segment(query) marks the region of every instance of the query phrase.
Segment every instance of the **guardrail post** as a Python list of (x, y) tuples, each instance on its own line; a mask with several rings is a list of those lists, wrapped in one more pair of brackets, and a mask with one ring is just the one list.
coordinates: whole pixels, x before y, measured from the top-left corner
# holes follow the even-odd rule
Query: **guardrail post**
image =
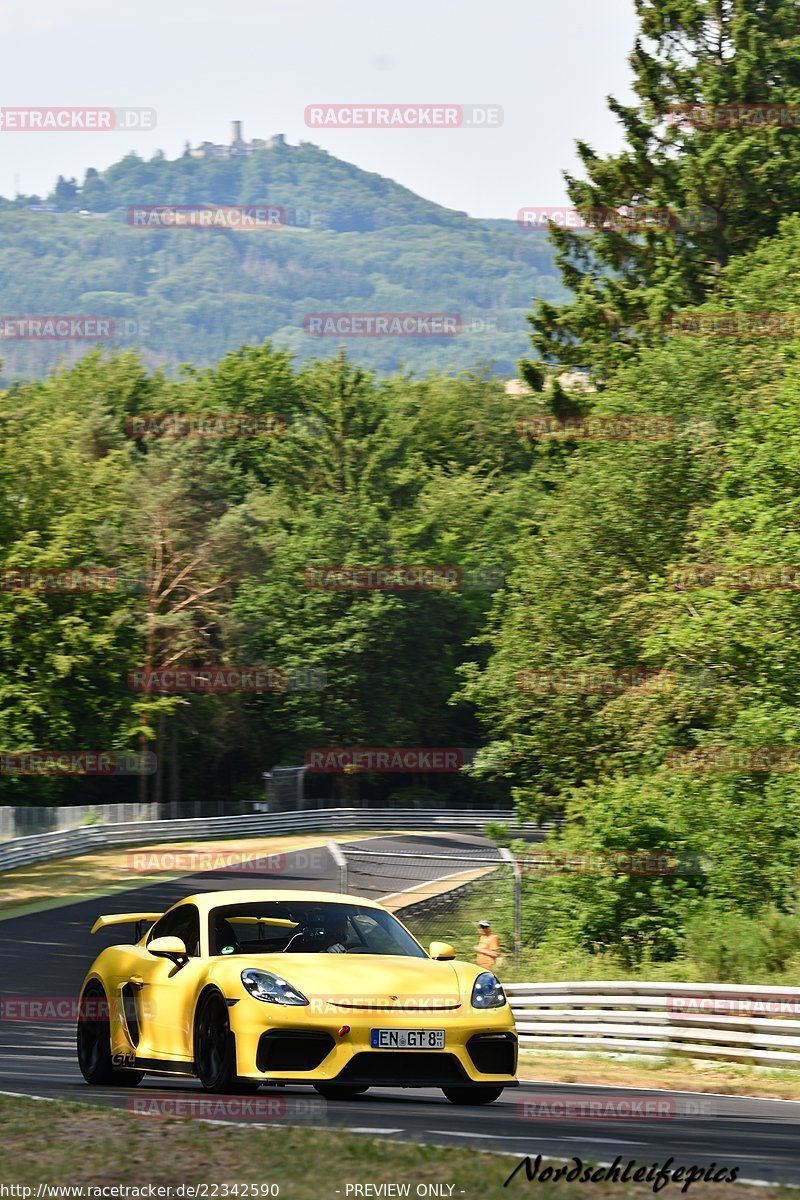
[(339, 886), (341, 892), (346, 894), (348, 882), (348, 869), (346, 857), (338, 844), (332, 840), (328, 840), (326, 844), (327, 848), (339, 870), (340, 883)]
[(522, 909), (522, 874), (520, 862), (506, 847), (500, 847), (499, 852), (502, 859), (510, 864), (513, 870), (514, 884), (514, 955), (515, 967), (519, 967), (521, 959), (521, 931)]

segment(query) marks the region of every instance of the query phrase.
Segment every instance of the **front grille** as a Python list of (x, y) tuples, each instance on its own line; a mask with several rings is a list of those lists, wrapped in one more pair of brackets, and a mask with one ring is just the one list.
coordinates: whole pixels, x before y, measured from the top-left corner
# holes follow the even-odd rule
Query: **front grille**
[(377, 1086), (412, 1087), (425, 1086), (445, 1086), (463, 1084), (468, 1078), (461, 1065), (453, 1055), (439, 1052), (415, 1052), (411, 1051), (393, 1052), (370, 1051), (356, 1054), (335, 1079), (337, 1083), (365, 1084)]
[(270, 1030), (260, 1036), (257, 1053), (257, 1068), (261, 1073), (288, 1071), (310, 1071), (316, 1069), (333, 1048), (335, 1043), (333, 1037), (323, 1032), (317, 1032), (286, 1030)]
[(467, 1050), (477, 1070), (484, 1074), (514, 1074), (517, 1066), (517, 1038), (512, 1032), (493, 1034), (476, 1034), (467, 1042)]

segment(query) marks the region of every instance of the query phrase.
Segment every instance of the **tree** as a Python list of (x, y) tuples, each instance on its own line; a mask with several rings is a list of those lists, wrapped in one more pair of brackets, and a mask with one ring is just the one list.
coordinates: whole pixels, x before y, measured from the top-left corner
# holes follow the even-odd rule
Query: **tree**
[(57, 204), (67, 207), (74, 207), (78, 194), (77, 180), (74, 178), (67, 180), (63, 176), (59, 175), (54, 193), (54, 198)]
[(109, 206), (108, 201), (106, 186), (98, 171), (94, 168), (88, 168), (85, 177), (81, 190), (80, 199), (82, 206), (92, 212), (106, 211)]
[[(0, 396), (0, 563), (4, 570), (20, 572), (114, 571), (118, 566), (128, 513), (126, 492), (131, 476), (130, 452), (112, 414), (130, 393), (141, 387), (141, 375), (129, 358), (101, 365), (98, 355), (90, 355), (74, 370)], [(135, 601), (109, 578), (103, 586), (61, 591), (42, 586), (0, 589), (0, 745), (5, 750), (131, 750), (127, 735), (131, 698), (124, 681), (124, 664), (131, 660), (135, 643)], [(0, 777), (0, 787), (9, 797), (70, 795), (82, 784), (73, 779)], [(84, 793), (108, 797), (108, 780), (85, 780)]]
[(800, 145), (794, 128), (736, 123), (669, 120), (688, 106), (793, 105), (800, 120), (800, 39), (797, 35), (795, 4), (786, 0), (636, 0), (640, 29), (631, 58), (637, 101), (627, 106), (609, 97), (609, 107), (621, 122), (626, 144), (621, 152), (601, 158), (585, 141), (576, 144), (586, 177), (566, 176), (570, 200), (578, 210), (651, 210), (672, 215), (666, 227), (604, 227), (600, 216), (592, 233), (553, 227), (551, 234), (563, 280), (574, 296), (565, 306), (540, 301), (531, 319), (533, 343), (542, 359), (590, 369), (601, 380), (647, 345), (661, 340), (665, 318), (677, 308), (698, 303), (713, 292), (726, 262), (776, 231), (782, 216), (800, 209)]
[[(465, 560), (474, 545), (479, 559), (485, 538), (514, 527), (512, 516), (495, 518), (490, 484), (478, 474), (465, 480), (432, 470), (425, 462), (427, 423), (418, 412), (412, 385), (396, 380), (381, 384), (340, 357), (305, 368), (297, 378), (303, 404), (288, 432), (270, 448), (266, 468), (273, 485), (259, 503), (264, 563), (243, 582), (229, 611), (226, 638), (241, 660), (323, 673), (326, 687), (256, 699), (247, 706), (262, 732), (261, 749), (287, 763), (302, 761), (306, 750), (315, 746), (462, 746), (474, 744), (476, 731), (470, 711), (462, 704), (448, 708), (458, 662), (464, 656), (464, 643), (479, 626), (491, 592), (486, 588), (481, 596), (444, 589), (393, 592), (340, 590), (319, 586), (313, 568), (344, 566), (437, 566)], [(358, 792), (358, 780), (339, 780), (353, 799)], [(488, 402), (496, 386), (486, 382), (484, 400)], [(448, 779), (451, 796), (460, 785)]]
[[(226, 599), (230, 598), (240, 563), (247, 560), (247, 521), (237, 503), (238, 481), (217, 446), (187, 442), (149, 444), (129, 494), (131, 517), (127, 524), (130, 578), (140, 577), (143, 606), (141, 656), (134, 666), (145, 671), (223, 665), (226, 652), (219, 629)], [(140, 752), (147, 752), (150, 741), (157, 739), (156, 800), (162, 800), (164, 755), (167, 742), (167, 720), (189, 705), (205, 703), (193, 697), (160, 694), (157, 686), (150, 690), (146, 688), (133, 702)], [(178, 750), (177, 726), (173, 728), (171, 756), (175, 760)], [(140, 776), (140, 800), (147, 799), (147, 777)], [(177, 763), (173, 761), (173, 780), (177, 783)]]
[[(665, 849), (705, 859), (700, 871), (663, 878), (637, 878), (623, 871), (563, 873), (533, 884), (527, 903), (532, 914), (545, 914), (552, 943), (615, 950), (627, 967), (674, 958), (711, 936), (719, 963), (735, 950), (736, 923), (728, 915), (748, 915), (767, 941), (797, 947), (796, 901), (800, 794), (796, 769), (772, 769), (764, 751), (785, 749), (790, 762), (800, 744), (797, 587), (716, 582), (676, 587), (672, 575), (678, 567), (748, 568), (774, 579), (800, 559), (800, 491), (799, 344), (796, 336), (735, 341), (710, 335), (643, 349), (595, 398), (595, 414), (659, 412), (676, 422), (665, 442), (589, 442), (574, 449), (557, 488), (540, 505), (539, 520), (518, 548), (519, 566), (499, 596), (485, 637), (491, 652), (487, 666), (469, 665), (465, 695), (475, 704), (490, 736), (475, 769), (508, 778), (521, 812), (563, 812), (567, 820), (552, 849), (582, 855), (649, 853)], [(726, 266), (710, 309), (761, 312), (778, 297), (790, 313), (800, 305), (794, 266), (800, 249), (800, 218), (785, 219), (777, 236)], [(690, 770), (669, 752), (719, 747), (754, 755), (737, 768), (720, 759), (707, 770)], [(651, 680), (603, 689), (583, 686), (582, 676), (613, 672), (650, 671)], [(525, 669), (553, 675), (552, 688), (525, 691), (517, 680)]]

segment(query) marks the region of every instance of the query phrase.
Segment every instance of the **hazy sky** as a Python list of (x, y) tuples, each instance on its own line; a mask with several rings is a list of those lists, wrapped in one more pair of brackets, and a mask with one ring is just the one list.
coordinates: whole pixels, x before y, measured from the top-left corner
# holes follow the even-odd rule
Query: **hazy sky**
[[(427, 198), (477, 216), (515, 217), (520, 207), (559, 204), (565, 199), (561, 170), (575, 169), (574, 140), (581, 137), (603, 152), (620, 146), (620, 129), (605, 107), (606, 94), (629, 97), (630, 75), (627, 60), (636, 33), (632, 0), (562, 0), (557, 4), (516, 0), (407, 0), (397, 5), (378, 0), (164, 0), (159, 4), (98, 0), (0, 0), (0, 106), (128, 106), (156, 108), (159, 122), (154, 132), (42, 133), (0, 131), (0, 194), (46, 193), (60, 174), (82, 178), (88, 165), (102, 169), (132, 149), (147, 159), (157, 148), (177, 157), (186, 141), (228, 141), (229, 120), (241, 118), (247, 138), (283, 132), (289, 141), (310, 140), (345, 160), (394, 179)], [(311, 103), (394, 101), (499, 104), (505, 111), (500, 129), (310, 130), (304, 123), (304, 109)]]

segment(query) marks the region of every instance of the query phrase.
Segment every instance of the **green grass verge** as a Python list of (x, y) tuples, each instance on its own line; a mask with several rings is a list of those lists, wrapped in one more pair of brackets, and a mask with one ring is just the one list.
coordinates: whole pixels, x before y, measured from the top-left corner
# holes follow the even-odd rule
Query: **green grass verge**
[(793, 1067), (763, 1067), (755, 1065), (690, 1059), (677, 1056), (657, 1057), (601, 1054), (569, 1055), (556, 1051), (544, 1053), (523, 1050), (520, 1055), (519, 1077), (528, 1080), (593, 1085), (605, 1085), (612, 1079), (616, 1086), (712, 1093), (781, 1099), (800, 1100), (800, 1069)]
[[(418, 1185), (440, 1185), (427, 1196), (494, 1200), (514, 1195), (537, 1196), (544, 1200), (573, 1200), (587, 1195), (587, 1185), (562, 1182), (529, 1183), (521, 1171), (507, 1189), (502, 1185), (518, 1161), (516, 1156), (494, 1155), (468, 1149), (444, 1149), (301, 1127), (232, 1127), (174, 1118), (142, 1118), (89, 1105), (61, 1102), (44, 1102), (0, 1095), (0, 1185), (34, 1188), (41, 1184), (88, 1186), (172, 1187), (189, 1184), (206, 1184), (204, 1197), (224, 1196), (222, 1185), (250, 1185), (277, 1184), (280, 1200), (343, 1200), (382, 1196), (377, 1184), (410, 1185), (409, 1197), (416, 1197)], [(653, 1196), (652, 1186), (646, 1184), (592, 1183), (589, 1194), (605, 1199)], [(696, 1183), (688, 1194), (695, 1200), (740, 1200), (740, 1185)], [(787, 1189), (772, 1187), (758, 1191), (764, 1200), (795, 1195)], [(670, 1184), (659, 1194), (681, 1196), (680, 1184)], [(355, 1193), (353, 1186), (370, 1184), (374, 1187)], [(396, 1190), (383, 1195), (404, 1195)]]

